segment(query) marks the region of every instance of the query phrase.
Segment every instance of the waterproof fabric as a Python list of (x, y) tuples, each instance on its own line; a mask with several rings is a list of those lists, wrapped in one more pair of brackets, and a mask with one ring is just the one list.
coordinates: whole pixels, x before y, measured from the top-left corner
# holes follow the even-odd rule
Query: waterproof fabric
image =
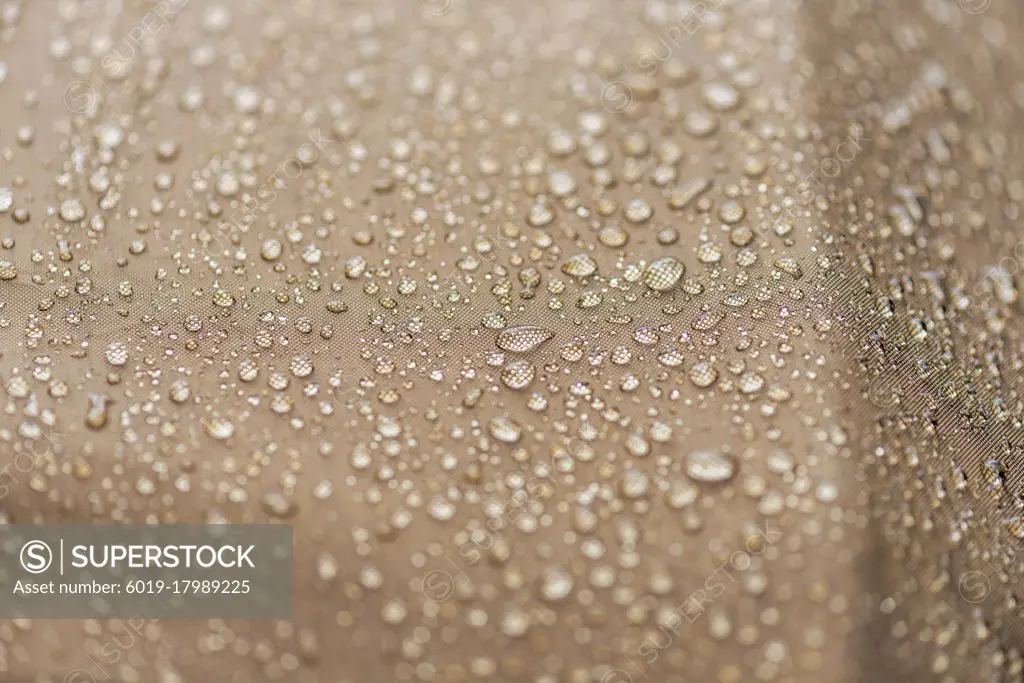
[(1022, 257), (1022, 9), (1001, 0), (632, 2), (552, 0), (101, 2), (0, 3), (0, 411), (1, 516), (6, 523), (286, 523), (295, 527), (294, 613), (291, 621), (0, 621), (0, 680), (13, 683), (494, 681), (503, 683), (1020, 681), (1023, 324), (1017, 282)]

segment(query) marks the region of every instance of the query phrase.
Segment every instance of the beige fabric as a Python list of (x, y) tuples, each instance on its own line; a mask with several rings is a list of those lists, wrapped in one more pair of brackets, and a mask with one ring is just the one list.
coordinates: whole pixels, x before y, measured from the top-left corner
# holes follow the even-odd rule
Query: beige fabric
[(4, 477), (0, 512), (7, 523), (277, 522), (295, 525), (295, 613), (292, 622), (0, 622), (0, 680), (14, 683), (499, 681), (506, 683), (1011, 681), (1021, 678), (1018, 544), (1021, 538), (1021, 326), (1015, 276), (1020, 264), (1021, 15), (1011, 3), (984, 0), (883, 2), (490, 1), (3, 2), (0, 23), (0, 371), (5, 389), (0, 435)]

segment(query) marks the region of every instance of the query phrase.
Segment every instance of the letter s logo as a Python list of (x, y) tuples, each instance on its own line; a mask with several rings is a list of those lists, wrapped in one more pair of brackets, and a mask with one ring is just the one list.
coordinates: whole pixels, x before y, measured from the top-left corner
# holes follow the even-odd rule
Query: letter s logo
[(23, 568), (28, 572), (34, 574), (39, 574), (46, 571), (52, 563), (52, 552), (47, 544), (41, 541), (33, 540), (25, 544), (22, 548), (20, 555), (20, 561)]

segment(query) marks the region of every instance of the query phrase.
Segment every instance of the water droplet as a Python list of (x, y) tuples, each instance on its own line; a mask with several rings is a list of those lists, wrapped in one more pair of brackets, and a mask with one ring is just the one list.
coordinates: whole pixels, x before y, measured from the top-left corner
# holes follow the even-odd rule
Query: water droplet
[(697, 361), (691, 368), (689, 374), (689, 378), (694, 385), (701, 388), (706, 388), (711, 386), (718, 380), (718, 372), (714, 365), (708, 361)]
[(115, 341), (109, 344), (105, 352), (105, 357), (108, 363), (117, 367), (124, 366), (127, 362), (129, 355), (127, 346), (122, 342)]
[(550, 602), (558, 602), (563, 600), (569, 596), (572, 590), (575, 581), (570, 573), (560, 568), (551, 568), (544, 572), (543, 583), (541, 587), (541, 594), (544, 599)]
[(522, 434), (522, 429), (520, 425), (509, 418), (505, 416), (497, 416), (490, 419), (488, 423), (489, 431), (492, 437), (504, 443), (512, 444), (518, 442)]
[(694, 503), (697, 499), (699, 493), (697, 488), (687, 482), (678, 480), (673, 481), (669, 488), (665, 493), (665, 499), (668, 506), (674, 509), (682, 509)]
[(391, 625), (399, 625), (404, 621), (407, 615), (407, 609), (401, 600), (396, 598), (389, 601), (382, 609), (382, 617), (383, 621)]
[(677, 210), (685, 208), (698, 197), (712, 187), (709, 178), (699, 177), (684, 182), (668, 192), (668, 203), (670, 207)]
[(109, 417), (109, 413), (108, 408), (110, 401), (106, 396), (96, 393), (88, 393), (88, 407), (85, 420), (87, 426), (97, 430), (101, 429), (107, 424)]
[(644, 201), (640, 199), (633, 199), (627, 203), (625, 210), (625, 216), (627, 221), (636, 224), (644, 223), (652, 217), (653, 213), (653, 208)]
[(85, 216), (85, 210), (80, 200), (76, 199), (67, 199), (62, 202), (59, 210), (59, 214), (62, 220), (69, 223), (81, 221)]
[(738, 468), (735, 459), (730, 455), (717, 450), (706, 449), (692, 452), (687, 455), (685, 465), (685, 471), (690, 478), (696, 481), (708, 483), (723, 483), (732, 479), (736, 474)]
[(554, 337), (554, 333), (547, 329), (535, 326), (523, 325), (508, 328), (500, 332), (496, 339), (496, 346), (503, 351), (519, 353), (525, 353), (535, 349), (545, 342)]
[(169, 394), (172, 401), (179, 404), (186, 402), (191, 397), (191, 392), (187, 382), (183, 379), (177, 379), (172, 383)]
[(204, 426), (208, 435), (217, 440), (226, 440), (232, 437), (235, 432), (235, 426), (231, 421), (221, 418), (215, 418), (205, 422)]
[(649, 489), (649, 479), (646, 474), (639, 470), (635, 469), (630, 469), (624, 475), (620, 483), (620, 491), (625, 498), (630, 499), (636, 499), (645, 495)]
[(447, 499), (440, 497), (434, 497), (426, 509), (430, 517), (439, 521), (448, 521), (456, 514), (456, 506)]
[(265, 495), (261, 504), (264, 511), (269, 515), (278, 518), (289, 518), (295, 515), (298, 510), (294, 500), (281, 493), (276, 492), (272, 492)]
[(562, 266), (562, 272), (573, 277), (582, 278), (592, 275), (597, 272), (597, 263), (593, 258), (586, 254), (577, 254), (568, 259)]
[(739, 93), (733, 87), (723, 83), (709, 83), (703, 87), (704, 96), (710, 107), (715, 110), (723, 112), (732, 110), (738, 106), (740, 98)]
[(502, 632), (510, 638), (518, 638), (524, 636), (528, 631), (530, 624), (529, 616), (521, 610), (514, 608), (505, 615), (502, 624)]
[(506, 364), (501, 373), (501, 378), (503, 383), (510, 388), (518, 390), (524, 389), (532, 383), (536, 374), (536, 370), (532, 363), (520, 359), (515, 359)]
[(673, 257), (664, 257), (651, 263), (645, 271), (643, 277), (644, 283), (653, 290), (663, 292), (673, 289), (685, 273), (685, 265)]

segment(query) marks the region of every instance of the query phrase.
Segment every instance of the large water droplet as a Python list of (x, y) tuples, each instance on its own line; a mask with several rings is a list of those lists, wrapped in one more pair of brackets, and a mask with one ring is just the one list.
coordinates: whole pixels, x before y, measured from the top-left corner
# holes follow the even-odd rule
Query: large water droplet
[(586, 254), (580, 254), (570, 257), (562, 267), (562, 272), (573, 277), (582, 278), (592, 275), (597, 272), (597, 264), (592, 257)]
[(692, 452), (687, 456), (685, 467), (686, 473), (692, 480), (708, 483), (723, 483), (732, 479), (736, 474), (738, 468), (735, 459), (731, 456), (716, 450), (707, 449)]
[(653, 290), (662, 292), (670, 290), (676, 286), (685, 272), (685, 265), (673, 257), (664, 257), (651, 263), (644, 273), (643, 279), (645, 284)]
[(554, 333), (549, 330), (535, 326), (523, 325), (505, 329), (497, 336), (496, 343), (497, 347), (505, 351), (519, 353), (525, 353), (531, 351), (553, 337)]
[(489, 431), (492, 437), (504, 443), (515, 443), (519, 441), (522, 433), (522, 429), (520, 425), (505, 416), (498, 416), (491, 419), (488, 424)]
[(532, 363), (524, 360), (519, 359), (508, 362), (502, 370), (501, 375), (502, 382), (510, 388), (519, 390), (527, 387), (534, 379), (536, 375), (536, 370)]

